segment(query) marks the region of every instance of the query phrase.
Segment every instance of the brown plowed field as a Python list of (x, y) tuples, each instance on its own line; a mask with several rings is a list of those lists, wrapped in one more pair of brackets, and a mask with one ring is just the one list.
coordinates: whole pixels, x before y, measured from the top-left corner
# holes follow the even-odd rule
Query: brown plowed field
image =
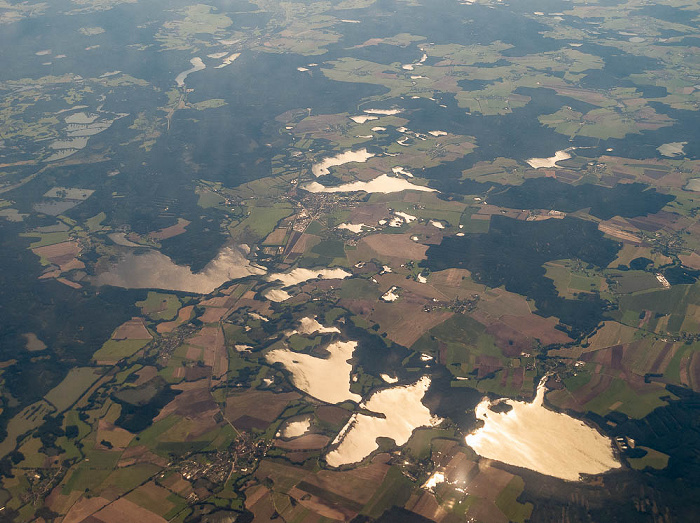
[(132, 339), (139, 340), (151, 339), (152, 337), (145, 326), (141, 318), (132, 318), (117, 328), (114, 332), (112, 336), (113, 339), (118, 340)]

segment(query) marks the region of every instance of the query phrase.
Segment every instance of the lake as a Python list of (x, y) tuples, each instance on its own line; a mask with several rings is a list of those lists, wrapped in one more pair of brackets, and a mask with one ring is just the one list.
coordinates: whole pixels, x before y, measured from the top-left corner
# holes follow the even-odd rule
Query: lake
[(510, 400), (502, 401), (512, 408), (506, 412), (497, 412), (489, 408), (495, 404), (485, 397), (476, 407), (476, 417), (485, 424), (466, 437), (466, 443), (481, 456), (570, 481), (580, 480), (580, 474), (600, 474), (621, 467), (613, 452), (611, 440), (578, 419), (549, 409), (544, 406), (545, 378), (540, 383), (533, 403)]

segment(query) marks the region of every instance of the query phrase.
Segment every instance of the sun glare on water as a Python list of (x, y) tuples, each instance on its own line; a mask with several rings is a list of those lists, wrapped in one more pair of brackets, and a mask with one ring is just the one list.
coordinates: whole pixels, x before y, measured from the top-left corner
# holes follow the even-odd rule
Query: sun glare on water
[(547, 409), (543, 403), (545, 391), (544, 379), (538, 387), (535, 400), (531, 403), (516, 401), (506, 401), (513, 408), (507, 412), (496, 412), (490, 410), (491, 402), (485, 398), (476, 408), (476, 418), (485, 422), (484, 426), (466, 437), (466, 443), (481, 456), (528, 469), (547, 475), (571, 481), (579, 480), (580, 474), (599, 474), (621, 466), (613, 454), (611, 441), (593, 428), (570, 416)]

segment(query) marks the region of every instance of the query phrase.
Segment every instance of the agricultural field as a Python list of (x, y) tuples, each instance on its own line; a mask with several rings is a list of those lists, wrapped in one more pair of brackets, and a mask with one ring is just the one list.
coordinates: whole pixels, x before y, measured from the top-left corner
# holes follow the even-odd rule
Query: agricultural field
[(177, 296), (150, 291), (145, 301), (136, 303), (136, 306), (140, 307), (143, 314), (154, 320), (172, 320), (176, 315), (180, 307), (181, 303)]
[(16, 522), (377, 521), (587, 522), (594, 521), (686, 522), (699, 514), (697, 406), (700, 392), (700, 162), (696, 1), (660, 2), (345, 0), (331, 2), (221, 1), (207, 3), (117, 0), (62, 0), (52, 3), (0, 1), (0, 116), (0, 311), (0, 520)]

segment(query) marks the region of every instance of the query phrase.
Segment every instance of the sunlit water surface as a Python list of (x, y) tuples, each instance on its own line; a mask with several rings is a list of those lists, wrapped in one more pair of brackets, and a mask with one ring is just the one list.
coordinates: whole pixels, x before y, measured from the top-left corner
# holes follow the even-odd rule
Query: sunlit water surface
[(481, 456), (567, 480), (576, 481), (581, 473), (590, 474), (600, 474), (620, 466), (613, 453), (611, 440), (581, 421), (564, 414), (547, 409), (543, 403), (545, 391), (544, 379), (538, 387), (536, 397), (532, 403), (507, 400), (512, 409), (507, 412), (495, 412), (489, 408), (493, 404), (486, 398), (476, 407), (476, 418), (484, 421), (484, 426), (466, 437), (466, 443)]

